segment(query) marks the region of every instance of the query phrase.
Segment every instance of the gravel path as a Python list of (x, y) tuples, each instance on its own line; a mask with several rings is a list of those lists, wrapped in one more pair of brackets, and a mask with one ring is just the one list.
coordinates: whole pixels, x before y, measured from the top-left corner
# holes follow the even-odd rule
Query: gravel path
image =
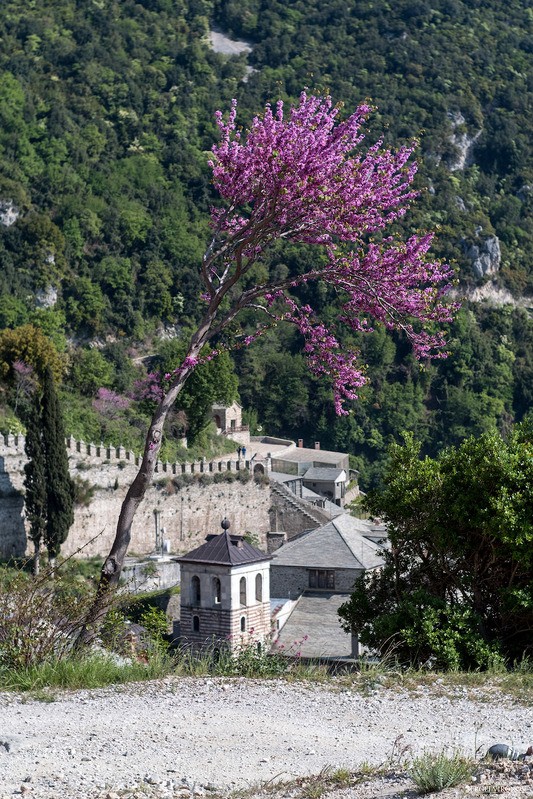
[(281, 775), (285, 778), (319, 773), (324, 766), (355, 768), (364, 761), (379, 765), (405, 747), (414, 755), (428, 748), (439, 750), (446, 746), (459, 747), (470, 755), (502, 740), (520, 748), (533, 742), (533, 710), (497, 693), (491, 697), (460, 689), (443, 696), (433, 688), (420, 686), (413, 694), (382, 688), (366, 696), (347, 688), (268, 681), (169, 678), (161, 681), (59, 695), (53, 702), (27, 701), (21, 696), (0, 693), (0, 798), (21, 794), (38, 799), (77, 799), (98, 795), (113, 797), (115, 792), (144, 782), (157, 787), (160, 796), (186, 796), (216, 788), (223, 792)]

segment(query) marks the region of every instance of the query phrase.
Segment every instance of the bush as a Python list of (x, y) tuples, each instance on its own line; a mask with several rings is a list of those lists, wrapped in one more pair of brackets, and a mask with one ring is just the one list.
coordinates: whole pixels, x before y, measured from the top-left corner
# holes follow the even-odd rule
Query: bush
[(261, 645), (255, 639), (248, 642), (243, 642), (233, 653), (228, 650), (224, 650), (214, 665), (214, 674), (228, 676), (240, 676), (254, 678), (264, 677), (271, 678), (280, 676), (286, 673), (292, 665), (290, 661), (278, 652), (270, 653), (268, 643)]
[(96, 490), (96, 486), (91, 484), (89, 480), (85, 480), (78, 475), (74, 476), (74, 502), (76, 506), (81, 506), (85, 507), (89, 506)]
[(237, 473), (237, 478), (240, 483), (244, 484), (248, 483), (251, 479), (251, 474), (249, 470), (247, 469), (243, 469), (245, 470), (239, 470), (238, 475)]
[(81, 629), (88, 607), (90, 589), (83, 581), (73, 580), (46, 571), (39, 579), (33, 579), (26, 573), (3, 569), (0, 575), (0, 667), (11, 669), (32, 667), (48, 659), (60, 661), (69, 654), (77, 633)]

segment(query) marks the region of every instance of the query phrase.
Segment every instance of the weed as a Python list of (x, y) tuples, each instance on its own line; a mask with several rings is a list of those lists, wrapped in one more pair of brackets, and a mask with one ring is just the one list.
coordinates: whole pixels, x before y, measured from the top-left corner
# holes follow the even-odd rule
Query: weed
[(456, 786), (470, 778), (475, 770), (475, 761), (457, 752), (450, 754), (442, 751), (437, 753), (427, 752), (414, 759), (409, 770), (409, 775), (421, 793), (429, 793)]
[(74, 690), (85, 688), (91, 689), (116, 684), (160, 678), (167, 675), (172, 671), (173, 663), (171, 659), (155, 651), (146, 663), (118, 659), (109, 654), (93, 654), (86, 656), (71, 656), (62, 660), (49, 659), (41, 663), (17, 669), (0, 668), (0, 684), (3, 689), (28, 692), (42, 701), (54, 701), (54, 697), (48, 689), (52, 688)]
[(349, 787), (352, 782), (352, 775), (351, 771), (347, 768), (340, 767), (330, 772), (330, 779), (336, 786), (341, 787)]

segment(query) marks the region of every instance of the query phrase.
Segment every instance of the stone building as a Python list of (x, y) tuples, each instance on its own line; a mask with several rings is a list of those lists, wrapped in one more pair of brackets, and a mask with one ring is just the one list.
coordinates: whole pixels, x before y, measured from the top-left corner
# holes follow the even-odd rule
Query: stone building
[(242, 424), (242, 408), (239, 403), (233, 402), (229, 407), (222, 404), (214, 404), (212, 407), (212, 416), (219, 433), (227, 436), (242, 445), (248, 445), (250, 438), (249, 427)]
[(367, 571), (381, 568), (383, 564), (382, 550), (385, 544), (386, 531), (383, 526), (343, 514), (316, 529), (290, 540), (274, 552), (271, 567), (271, 593), (278, 607), (283, 607), (287, 601), (291, 602), (290, 612), (282, 627), (274, 617), (274, 627), (278, 643), (288, 651), (295, 646), (301, 656), (336, 661), (349, 660), (361, 654), (356, 636), (345, 633), (341, 627), (338, 615), (338, 608), (349, 599), (356, 580)]
[(271, 568), (271, 596), (294, 598), (309, 589), (351, 593), (355, 582), (365, 571), (383, 566), (382, 548), (376, 537), (383, 539), (387, 538), (385, 528), (370, 521), (355, 518), (348, 514), (343, 514), (325, 524), (286, 543), (274, 552)]
[(196, 651), (209, 646), (237, 648), (241, 643), (257, 642), (261, 646), (270, 635), (271, 630), (270, 611), (270, 556), (249, 544), (242, 536), (233, 535), (228, 532), (229, 522), (223, 520), (223, 533), (208, 536), (206, 543), (177, 559), (181, 569), (181, 616), (180, 621), (181, 643)]

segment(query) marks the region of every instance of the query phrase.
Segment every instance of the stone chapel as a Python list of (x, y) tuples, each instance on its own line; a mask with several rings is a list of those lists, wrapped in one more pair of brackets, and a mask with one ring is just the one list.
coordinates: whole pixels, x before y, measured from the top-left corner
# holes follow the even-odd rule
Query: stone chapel
[(196, 652), (209, 646), (237, 649), (242, 643), (255, 642), (262, 646), (270, 637), (271, 630), (270, 607), (270, 556), (249, 544), (242, 536), (234, 535), (229, 532), (229, 523), (225, 518), (222, 523), (223, 533), (207, 536), (206, 543), (177, 559), (181, 570), (181, 643)]

